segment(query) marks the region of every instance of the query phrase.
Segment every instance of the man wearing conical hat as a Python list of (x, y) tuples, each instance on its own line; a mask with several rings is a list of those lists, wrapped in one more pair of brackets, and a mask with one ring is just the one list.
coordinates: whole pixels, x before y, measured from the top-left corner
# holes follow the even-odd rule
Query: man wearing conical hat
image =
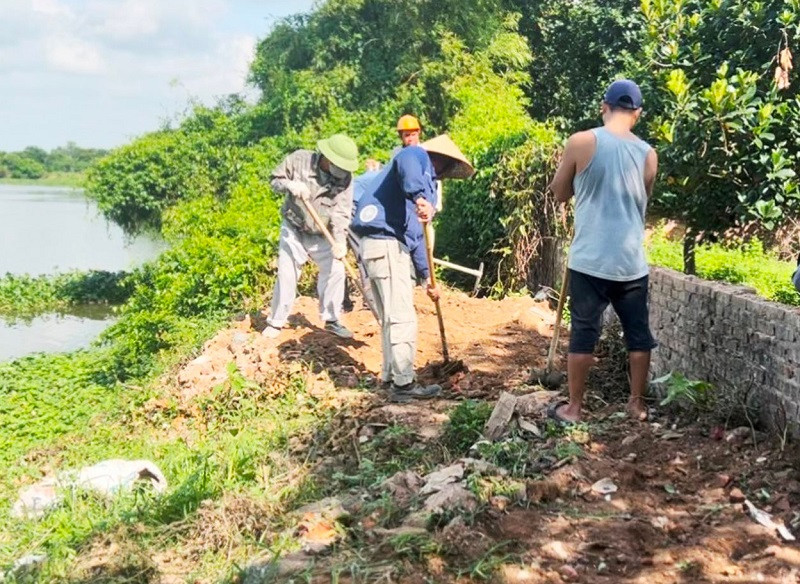
[[(286, 157), (272, 173), (271, 187), (275, 191), (286, 195), (281, 211), (283, 217), (280, 233), (277, 277), (272, 297), (270, 315), (262, 335), (272, 338), (278, 337), (281, 329), (286, 323), (296, 297), (297, 283), (301, 267), (310, 259), (319, 267), (318, 290), (320, 316), (326, 330), (342, 338), (352, 338), (352, 333), (340, 322), (345, 286), (345, 270), (342, 261), (347, 251), (346, 239), (353, 208), (353, 173), (358, 167), (358, 149), (352, 139), (340, 133), (318, 142), (316, 151), (298, 150)], [(315, 209), (336, 243), (332, 247), (305, 208), (304, 199)]]
[[(422, 223), (429, 223), (435, 213), (436, 193), (435, 181), (437, 176), (447, 177), (460, 162), (450, 151), (436, 143), (430, 151), (416, 144), (404, 147), (369, 184), (367, 189), (357, 203), (352, 228), (361, 240), (361, 254), (375, 299), (382, 335), (383, 364), (381, 378), (388, 388), (393, 402), (407, 402), (413, 399), (428, 399), (439, 394), (442, 388), (437, 385), (423, 386), (417, 382), (414, 369), (417, 335), (417, 321), (414, 307), (409, 242), (418, 240), (422, 235)], [(438, 290), (429, 286), (428, 293), (433, 298), (438, 298)]]

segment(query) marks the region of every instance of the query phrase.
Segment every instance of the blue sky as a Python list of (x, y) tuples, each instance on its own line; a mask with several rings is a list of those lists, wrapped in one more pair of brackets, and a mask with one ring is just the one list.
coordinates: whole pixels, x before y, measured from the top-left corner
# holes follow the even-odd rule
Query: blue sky
[(244, 91), (254, 97), (256, 92), (246, 87), (245, 78), (257, 39), (263, 38), (277, 19), (293, 13), (310, 11), (313, 0), (0, 0), (0, 151), (13, 151), (32, 145), (50, 149), (70, 141), (86, 147), (114, 147), (180, 116), (191, 99), (212, 104), (217, 96)]

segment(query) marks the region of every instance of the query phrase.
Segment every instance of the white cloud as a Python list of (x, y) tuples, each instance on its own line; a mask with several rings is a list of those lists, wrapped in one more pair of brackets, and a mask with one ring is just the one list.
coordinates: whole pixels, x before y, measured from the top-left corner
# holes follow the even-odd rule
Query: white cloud
[(94, 23), (95, 31), (100, 35), (118, 41), (152, 36), (158, 32), (161, 25), (161, 7), (150, 2), (138, 2), (134, 0), (127, 0), (114, 3), (104, 2), (99, 2), (90, 6), (87, 13)]
[(267, 34), (271, 16), (309, 9), (310, 0), (67, 0), (0, 0), (0, 86), (8, 89), (0, 109), (0, 150), (14, 150), (33, 143), (48, 148), (73, 140), (87, 146), (110, 146), (122, 143), (134, 135), (158, 128), (162, 120), (184, 110), (190, 98), (211, 104), (216, 97), (246, 90), (246, 78), (257, 40)]
[(99, 47), (89, 42), (69, 36), (64, 36), (45, 39), (45, 51), (47, 63), (55, 70), (69, 73), (88, 74), (99, 74), (105, 69), (106, 65), (105, 61), (101, 55)]
[(44, 15), (48, 17), (67, 18), (73, 18), (73, 13), (68, 6), (58, 0), (31, 0), (31, 8), (33, 12)]

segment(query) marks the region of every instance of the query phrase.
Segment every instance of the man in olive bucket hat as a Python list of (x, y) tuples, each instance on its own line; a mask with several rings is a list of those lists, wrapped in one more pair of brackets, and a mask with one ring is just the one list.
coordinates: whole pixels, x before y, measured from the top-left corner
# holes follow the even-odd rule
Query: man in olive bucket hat
[[(281, 210), (283, 219), (280, 232), (277, 278), (273, 292), (269, 319), (262, 335), (272, 338), (278, 337), (290, 314), (296, 295), (297, 283), (301, 267), (309, 258), (319, 267), (317, 288), (321, 319), (326, 330), (342, 338), (352, 338), (352, 334), (340, 321), (345, 285), (345, 270), (342, 261), (347, 251), (346, 239), (353, 208), (353, 173), (358, 167), (358, 149), (352, 139), (342, 134), (336, 134), (317, 143), (317, 151), (297, 150), (285, 158), (272, 174), (271, 187), (277, 192), (287, 194)], [(302, 200), (306, 200), (317, 212), (331, 233), (335, 243), (332, 247), (307, 212)]]

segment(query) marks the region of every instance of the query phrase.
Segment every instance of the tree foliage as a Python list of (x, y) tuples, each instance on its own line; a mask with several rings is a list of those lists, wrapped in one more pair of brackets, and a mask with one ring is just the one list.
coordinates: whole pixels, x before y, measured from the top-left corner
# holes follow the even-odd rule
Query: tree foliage
[(92, 163), (106, 154), (107, 150), (78, 147), (74, 142), (70, 142), (65, 146), (56, 148), (48, 152), (41, 148), (34, 146), (30, 146), (19, 152), (0, 153), (0, 177), (32, 179), (40, 178), (51, 172), (81, 172), (87, 169)]
[(647, 0), (641, 2), (646, 34), (641, 53), (630, 69), (645, 84), (647, 108), (653, 108), (648, 129), (659, 151), (662, 171), (655, 202), (662, 213), (687, 225), (685, 269), (693, 271), (693, 250), (696, 243), (721, 239), (731, 230), (764, 236), (800, 213), (800, 196), (795, 169), (800, 161), (800, 143), (797, 139), (800, 110), (796, 86), (780, 91), (772, 77), (781, 50), (788, 49), (800, 26), (800, 6), (796, 0), (675, 1)]
[(640, 0), (584, 0), (579, 2), (559, 0), (511, 0), (511, 6), (523, 15), (520, 24), (520, 32), (527, 38), (532, 55), (529, 69), (533, 82), (528, 91), (530, 113), (537, 120), (555, 119), (569, 132), (596, 125), (603, 88), (625, 69), (627, 59), (639, 49), (643, 33), (642, 18), (639, 8)]
[(438, 107), (442, 96), (434, 79), (419, 80), (427, 64), (443, 62), (440, 38), (445, 34), (452, 34), (472, 49), (479, 50), (488, 45), (504, 18), (503, 0), (471, 0), (467, 3), (457, 0), (328, 0), (309, 15), (285, 19), (258, 45), (250, 79), (261, 90), (266, 132), (273, 135), (283, 134), (319, 120), (338, 108), (351, 112), (375, 109), (387, 101), (396, 101), (398, 109), (406, 108), (419, 114), (433, 127), (442, 127), (446, 111)]

